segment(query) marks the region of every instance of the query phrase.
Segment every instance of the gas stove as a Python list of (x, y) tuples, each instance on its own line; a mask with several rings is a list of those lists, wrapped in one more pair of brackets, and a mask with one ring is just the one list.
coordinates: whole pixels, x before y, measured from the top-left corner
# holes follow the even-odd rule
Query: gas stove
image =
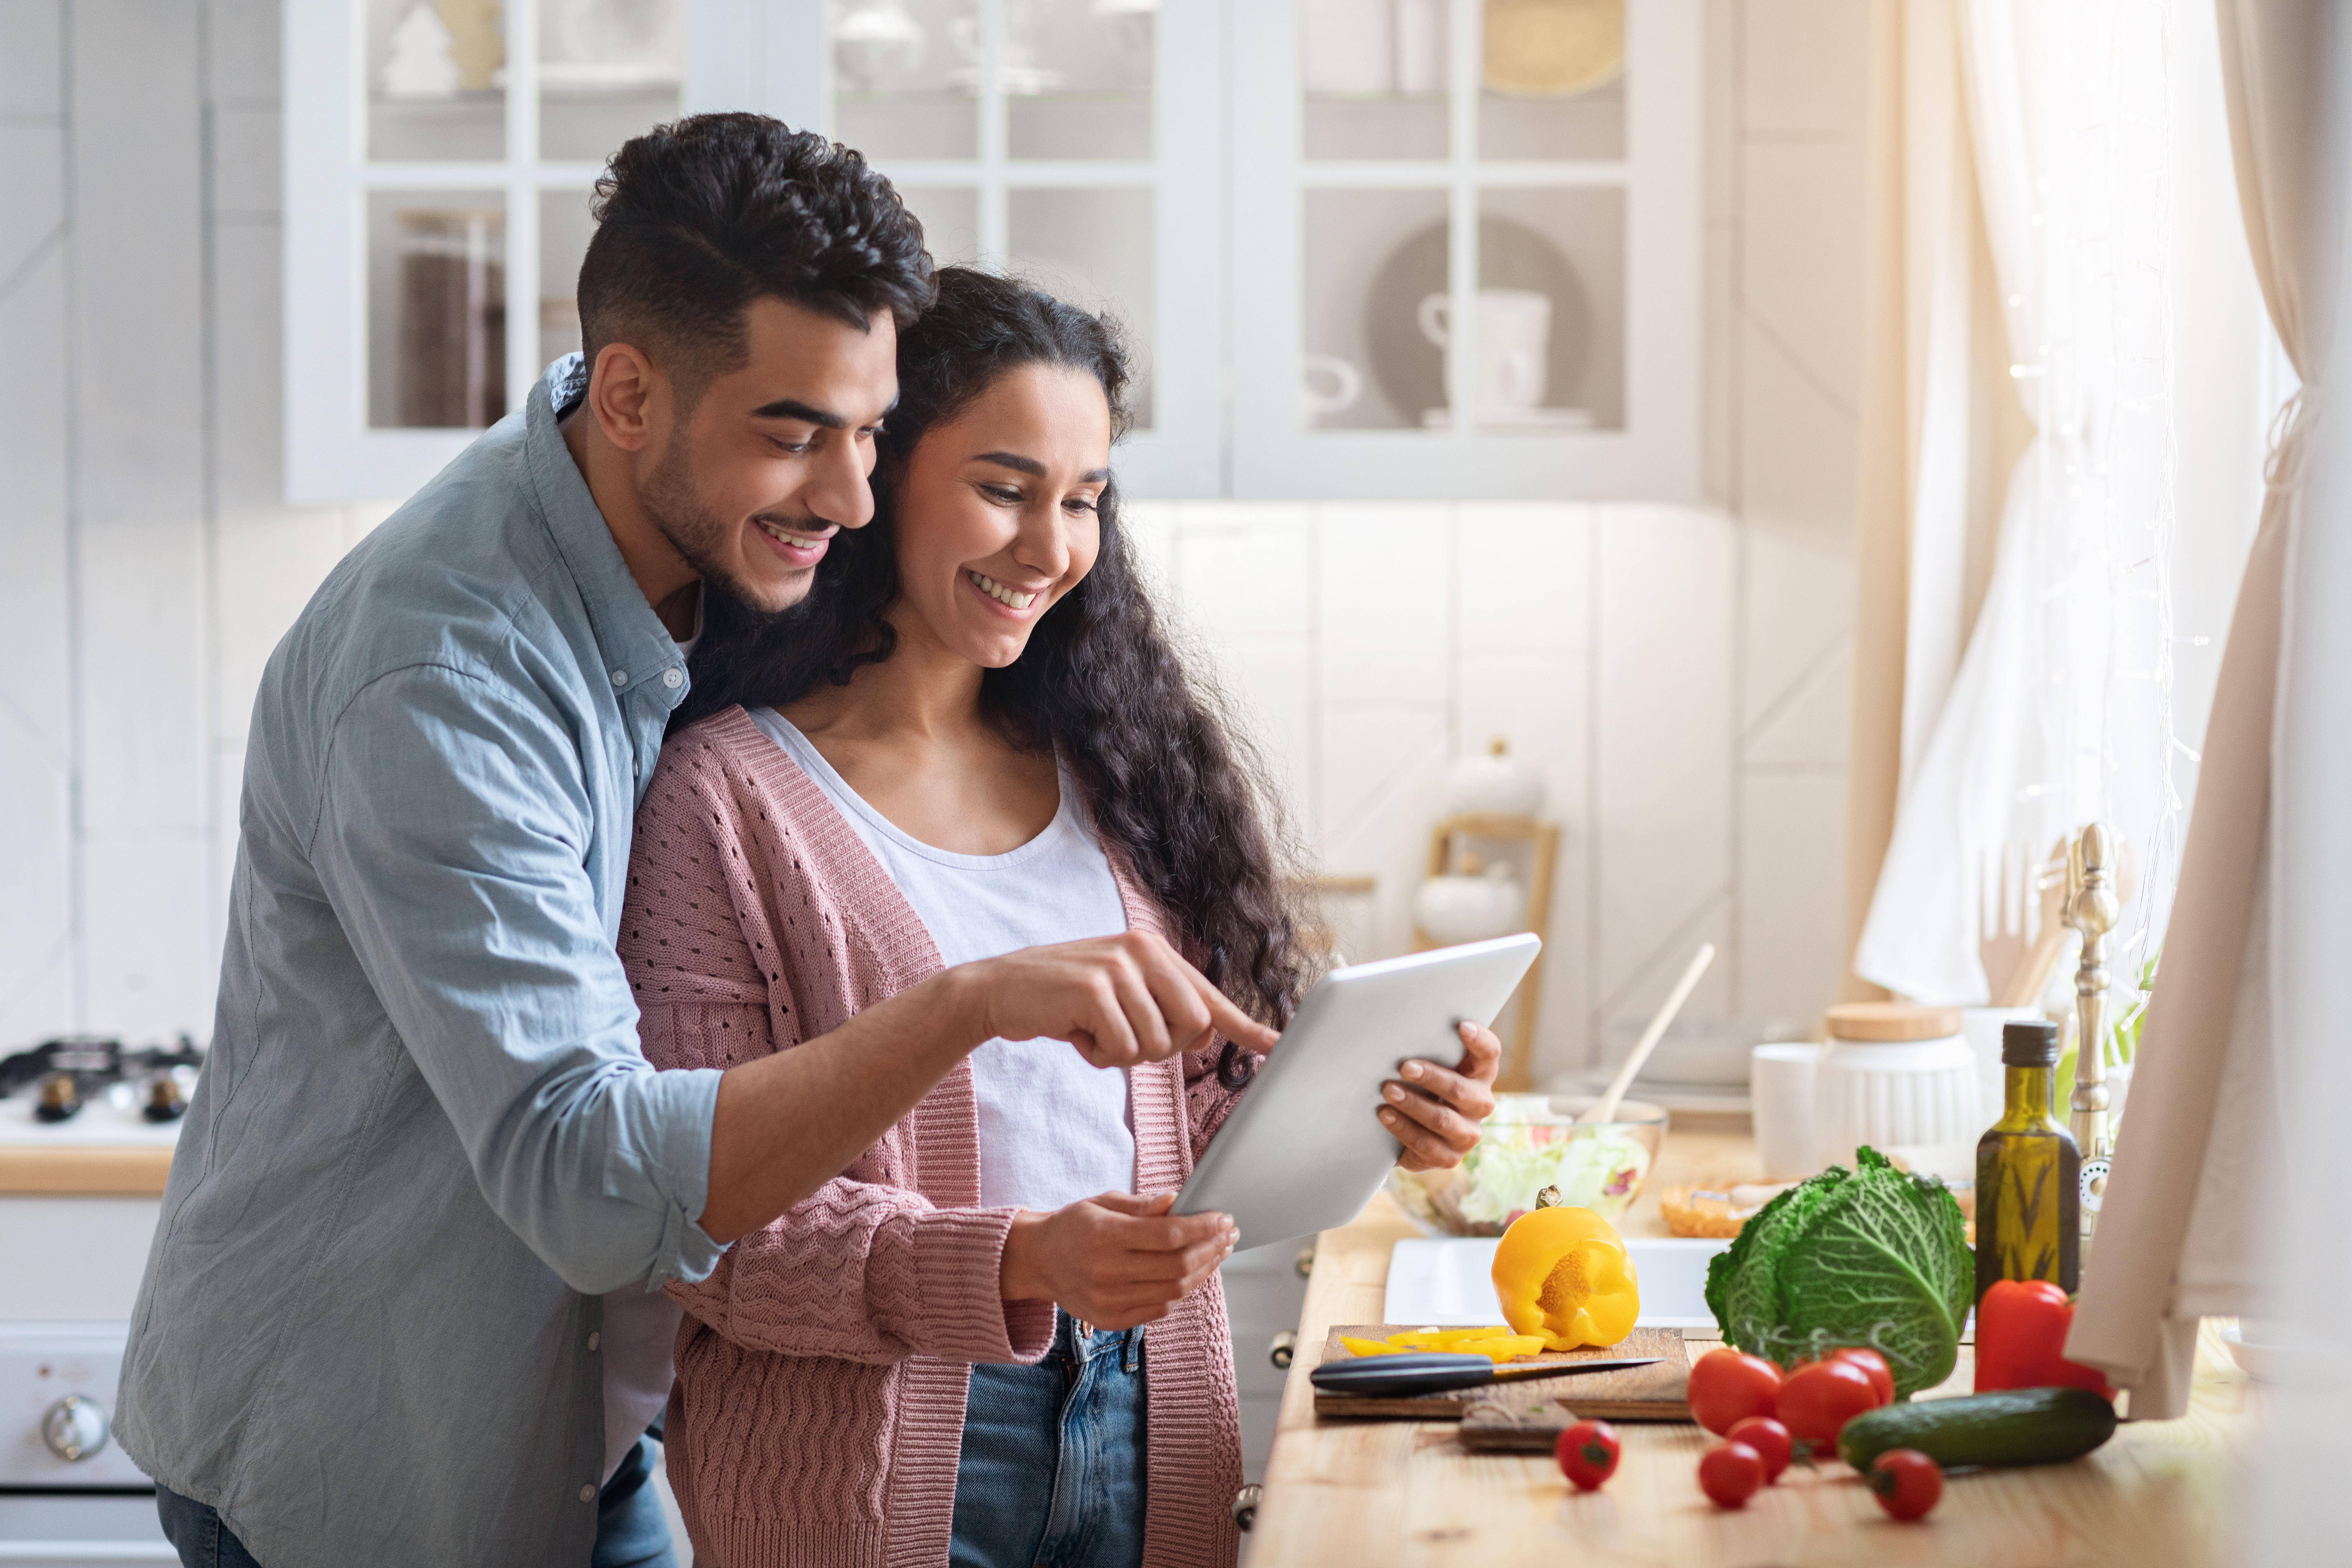
[(86, 1037), (58, 1037), (0, 1059), (0, 1128), (16, 1129), (20, 1122), (58, 1132), (60, 1142), (142, 1144), (173, 1139), (205, 1058), (203, 1049), (184, 1034), (174, 1046), (129, 1049), (118, 1039)]

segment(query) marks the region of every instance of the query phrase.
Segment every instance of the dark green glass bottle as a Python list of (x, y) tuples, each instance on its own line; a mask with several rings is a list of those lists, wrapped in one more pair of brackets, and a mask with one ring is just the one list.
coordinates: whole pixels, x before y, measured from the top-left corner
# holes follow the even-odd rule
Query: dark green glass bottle
[(2003, 1028), (2004, 1105), (2000, 1119), (1979, 1139), (1976, 1182), (1976, 1293), (1979, 1300), (1997, 1281), (2006, 1279), (2053, 1281), (2071, 1294), (2079, 1287), (2080, 1223), (2079, 1151), (2071, 1132), (2052, 1115), (2055, 1068), (2060, 1053), (2058, 1027), (2048, 1022), (2011, 1022)]

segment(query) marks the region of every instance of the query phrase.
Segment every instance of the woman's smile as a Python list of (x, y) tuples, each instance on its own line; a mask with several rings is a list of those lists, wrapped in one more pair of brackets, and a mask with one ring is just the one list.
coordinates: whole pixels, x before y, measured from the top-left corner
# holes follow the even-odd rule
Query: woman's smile
[(990, 601), (992, 608), (1016, 618), (1024, 618), (1050, 584), (1030, 589), (1016, 588), (973, 568), (964, 568), (964, 579)]

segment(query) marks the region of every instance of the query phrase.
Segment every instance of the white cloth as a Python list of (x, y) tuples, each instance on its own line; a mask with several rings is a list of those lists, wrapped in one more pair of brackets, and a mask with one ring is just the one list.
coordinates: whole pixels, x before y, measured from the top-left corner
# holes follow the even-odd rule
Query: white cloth
[[(749, 715), (824, 790), (868, 847), (930, 932), (945, 964), (952, 966), (1024, 948), (1119, 933), (1127, 929), (1125, 911), (1107, 859), (1087, 823), (1075, 787), (1065, 773), (1056, 816), (1036, 838), (1003, 856), (966, 856), (919, 843), (887, 820), (854, 792), (800, 731), (771, 709)], [(1134, 1150), (1125, 1073), (1091, 1068), (1066, 1042), (993, 1038), (971, 1056), (978, 1112), (982, 1205), (1049, 1211), (1103, 1192), (1132, 1189)]]
[[(604, 1295), (600, 1346), (604, 1370), (603, 1394), (605, 1441), (603, 1479), (608, 1481), (629, 1450), (665, 1405), (674, 1379), (673, 1351), (682, 1310), (660, 1291), (647, 1291), (640, 1282)], [(698, 587), (694, 626), (688, 637), (675, 640), (681, 658), (690, 658), (704, 630), (704, 599)]]
[[(1854, 958), (1855, 973), (1900, 994), (1948, 1005), (1988, 999), (1979, 945), (2004, 907), (2034, 910), (2021, 870), (2088, 820), (2108, 822), (2137, 850), (2142, 895), (2117, 928), (2113, 970), (2134, 973), (2168, 908), (2177, 830), (2169, 615), (2172, 512), (2168, 342), (2169, 138), (2163, 11), (2104, 0), (2054, 6), (2033, 0), (1960, 0), (1958, 9), (1977, 189), (2004, 316), (2012, 379), (2036, 436), (2010, 479), (1992, 577), (1957, 673), (1926, 668), (1906, 676), (1903, 794)], [(1949, 493), (1967, 436), (1965, 398), (1937, 395), (1967, 337), (1949, 323), (1934, 332), (1911, 549), (1919, 568), (1948, 576), (1967, 510)], [(1952, 268), (1942, 309), (1959, 310), (1963, 268)], [(1926, 624), (1908, 651), (1925, 659)]]
[(2339, 1244), (2335, 1158), (2347, 1081), (2338, 974), (2352, 920), (2344, 902), (2348, 850), (2340, 800), (2352, 737), (2343, 606), (2352, 578), (2344, 527), (2352, 484), (2324, 389), (2352, 363), (2341, 314), (2345, 108), (2352, 85), (2344, 32), (2329, 0), (2222, 0), (2217, 17), (2241, 210), (2271, 322), (2305, 389), (2281, 414), (2260, 531), (2249, 556), (2217, 688), (2171, 931), (2135, 1062), (2134, 1086), (2066, 1353), (2132, 1389), (2135, 1418), (2184, 1415), (2198, 1315), (2263, 1315), (2256, 1338), (2295, 1346), (2296, 1378), (2267, 1409), (2266, 1453), (2251, 1458), (2250, 1563), (2334, 1562), (2342, 1552), (2325, 1472), (2352, 1361), (2341, 1306), (2352, 1276)]

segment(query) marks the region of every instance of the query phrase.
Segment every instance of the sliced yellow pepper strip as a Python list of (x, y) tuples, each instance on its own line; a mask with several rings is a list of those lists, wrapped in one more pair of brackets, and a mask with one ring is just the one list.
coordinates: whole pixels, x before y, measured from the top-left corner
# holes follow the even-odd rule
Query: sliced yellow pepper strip
[(1638, 1280), (1617, 1231), (1592, 1211), (1553, 1204), (1528, 1212), (1511, 1225), (1498, 1244), (1491, 1275), (1507, 1321), (1521, 1334), (1539, 1336), (1545, 1348), (1557, 1351), (1618, 1344), (1632, 1331), (1639, 1313)]
[(1383, 1355), (1400, 1353), (1400, 1348), (1381, 1341), (1370, 1340), (1349, 1336), (1341, 1336), (1343, 1344), (1354, 1356)]

